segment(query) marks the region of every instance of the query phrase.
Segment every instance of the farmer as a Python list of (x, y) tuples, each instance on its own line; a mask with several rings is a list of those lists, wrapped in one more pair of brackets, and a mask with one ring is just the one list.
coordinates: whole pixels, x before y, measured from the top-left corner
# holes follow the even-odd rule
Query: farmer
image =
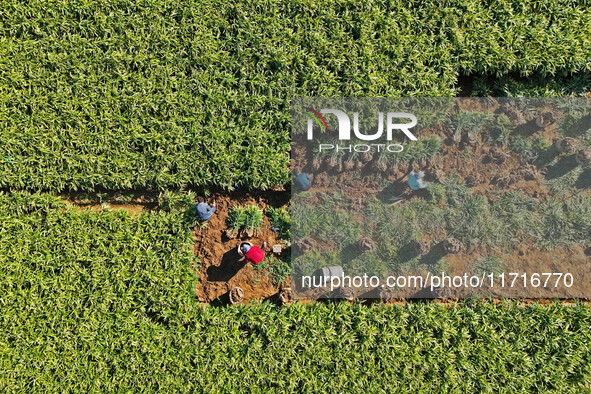
[(251, 263), (254, 265), (258, 265), (264, 258), (264, 251), (259, 247), (246, 242), (241, 244), (240, 249), (241, 253), (244, 257), (246, 261)]
[(196, 211), (200, 221), (204, 222), (210, 220), (213, 215), (215, 211), (215, 199), (214, 201), (211, 207), (207, 203), (205, 203), (203, 197), (198, 196), (197, 199), (198, 203), (195, 206)]
[(424, 180), (425, 173), (423, 171), (419, 171), (417, 174), (413, 171), (412, 170), (409, 176), (408, 183), (408, 184), (411, 189), (416, 191), (417, 190), (424, 189), (428, 186)]
[(299, 170), (295, 170), (294, 173), (294, 178), (293, 182), (300, 190), (305, 191), (310, 190), (311, 186), (312, 175), (311, 175), (304, 173), (300, 173)]

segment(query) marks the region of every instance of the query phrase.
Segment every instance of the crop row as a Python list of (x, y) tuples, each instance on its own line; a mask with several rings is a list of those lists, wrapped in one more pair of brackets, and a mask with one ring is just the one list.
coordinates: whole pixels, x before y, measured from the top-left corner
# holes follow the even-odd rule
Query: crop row
[[(191, 249), (193, 244), (190, 232), (183, 222), (181, 212), (147, 212), (136, 218), (123, 210), (111, 211), (82, 210), (65, 204), (62, 199), (46, 194), (16, 194), (0, 194), (0, 215), (3, 219), (0, 225), (0, 295), (3, 303), (1, 317), (3, 327), (42, 324), (47, 319), (64, 319), (74, 326), (95, 314), (113, 311), (111, 318), (118, 319), (121, 313), (138, 313), (145, 317), (159, 316), (163, 319), (193, 307), (191, 280), (194, 276)], [(186, 297), (171, 297), (172, 293)]]
[[(342, 265), (347, 268), (362, 266), (368, 272), (375, 275), (384, 275), (395, 269), (399, 272), (411, 272), (419, 266), (437, 272), (447, 268), (445, 259), (439, 254), (435, 260), (424, 259), (412, 246), (423, 237), (430, 237), (429, 248), (449, 237), (457, 239), (470, 251), (473, 247), (478, 246), (504, 254), (512, 252), (516, 244), (529, 241), (544, 250), (566, 245), (579, 244), (585, 246), (591, 237), (591, 196), (583, 190), (569, 194), (551, 197), (541, 201), (526, 195), (519, 191), (502, 191), (492, 194), (491, 200), (473, 193), (458, 176), (448, 178), (443, 184), (430, 184), (428, 200), (414, 199), (403, 204), (387, 205), (376, 199), (369, 199), (364, 205), (365, 221), (358, 221), (354, 212), (343, 211), (343, 207), (350, 207), (351, 199), (338, 193), (321, 195), (322, 202), (316, 206), (307, 201), (318, 196), (299, 196), (292, 204), (294, 243), (311, 237), (318, 240), (333, 240), (340, 251), (325, 252), (313, 250), (294, 260), (294, 271), (308, 276), (319, 266)], [(352, 259), (350, 250), (356, 246), (362, 237), (369, 237), (377, 244), (375, 250)]]
[(591, 15), (585, 2), (555, 1), (549, 3), (501, 1), (481, 2), (470, 0), (420, 3), (354, 0), (341, 2), (275, 1), (247, 2), (204, 1), (173, 4), (159, 0), (148, 0), (140, 6), (127, 1), (48, 3), (44, 2), (3, 2), (0, 11), (0, 187), (16, 189), (77, 190), (179, 187), (186, 185), (217, 185), (230, 189), (240, 185), (264, 189), (289, 182), (289, 100), (297, 96), (454, 96), (459, 75), (468, 73), (505, 75), (509, 73), (545, 75), (589, 72)]
[(341, 392), (378, 391), (483, 391), (584, 390), (589, 381), (591, 311), (587, 307), (499, 305), (467, 302), (462, 308), (417, 304), (404, 307), (377, 308), (343, 304), (297, 304), (279, 309), (268, 303), (230, 308), (199, 308), (194, 302), (190, 236), (174, 213), (145, 213), (136, 218), (119, 211), (80, 211), (49, 195), (0, 194), (0, 305), (0, 391), (59, 392), (156, 391), (177, 392), (212, 391), (337, 391)]

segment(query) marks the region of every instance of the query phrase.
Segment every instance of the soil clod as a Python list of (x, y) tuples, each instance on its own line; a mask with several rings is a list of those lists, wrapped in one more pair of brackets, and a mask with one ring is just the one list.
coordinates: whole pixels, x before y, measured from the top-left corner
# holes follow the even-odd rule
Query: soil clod
[(548, 127), (556, 122), (555, 118), (551, 112), (544, 112), (543, 114), (539, 115), (536, 119), (536, 125), (540, 128), (544, 128)]
[(497, 147), (493, 147), (490, 151), (490, 156), (491, 162), (493, 162), (496, 164), (500, 165), (504, 163), (507, 159), (508, 158), (508, 154), (504, 152), (503, 151), (503, 150)]
[(297, 251), (303, 254), (307, 253), (314, 249), (315, 247), (315, 241), (308, 237), (304, 237), (306, 238), (298, 239), (294, 246)]
[(358, 242), (358, 246), (359, 250), (363, 253), (368, 253), (373, 251), (375, 247), (375, 242), (369, 238), (365, 237), (362, 237)]
[(453, 291), (451, 287), (449, 286), (441, 286), (443, 287), (438, 287), (434, 289), (432, 294), (434, 298), (444, 299), (448, 299), (453, 298)]
[(356, 298), (351, 288), (347, 287), (341, 287), (334, 291), (334, 297), (338, 299), (343, 299), (348, 301), (352, 301)]
[(397, 298), (395, 292), (395, 290), (389, 287), (379, 288), (379, 298), (385, 302), (391, 302)]
[(430, 244), (428, 240), (424, 239), (420, 239), (414, 243), (414, 249), (416, 253), (422, 256), (426, 255), (429, 253), (430, 249)]
[(229, 229), (226, 229), (224, 232), (225, 237), (228, 239), (232, 239), (236, 237), (236, 232), (233, 231)]
[(566, 137), (568, 138), (561, 139), (557, 139), (555, 143), (555, 147), (557, 148), (559, 152), (566, 154), (572, 154), (576, 152), (577, 148), (577, 142), (574, 138)]
[(509, 174), (504, 173), (500, 174), (496, 174), (492, 177), (491, 182), (491, 183), (500, 187), (503, 188), (509, 187), (510, 185), (514, 184), (518, 181), (519, 177), (515, 174)]
[(463, 244), (457, 239), (453, 238), (449, 238), (443, 241), (443, 246), (446, 253), (451, 254), (458, 254), (462, 251), (463, 247)]
[(591, 163), (591, 148), (584, 148), (580, 150), (579, 150), (576, 155), (576, 161), (581, 165), (590, 165)]
[(242, 238), (252, 238), (254, 234), (254, 230), (248, 229), (243, 229), (240, 234)]
[(466, 186), (471, 187), (477, 186), (477, 185), (481, 183), (481, 178), (479, 174), (470, 174), (464, 179)]
[(366, 164), (372, 160), (373, 156), (372, 154), (368, 152), (365, 152), (360, 155), (360, 161), (365, 164)]
[(539, 172), (536, 166), (531, 164), (528, 164), (521, 167), (520, 167), (519, 171), (519, 175), (521, 176), (526, 180), (534, 180), (538, 177), (539, 173)]

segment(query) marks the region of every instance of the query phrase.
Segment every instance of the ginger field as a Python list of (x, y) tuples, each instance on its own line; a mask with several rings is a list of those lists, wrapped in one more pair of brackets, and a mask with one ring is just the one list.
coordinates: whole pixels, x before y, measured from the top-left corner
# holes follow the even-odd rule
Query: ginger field
[[(191, 1), (176, 5), (154, 0), (137, 5), (129, 1), (103, 2), (74, 1), (47, 6), (45, 2), (4, 2), (0, 11), (0, 188), (63, 190), (170, 188), (185, 186), (219, 186), (229, 190), (241, 186), (264, 189), (289, 183), (289, 100), (296, 96), (453, 96), (460, 92), (461, 76), (472, 75), (474, 92), (479, 95), (517, 95), (523, 82), (506, 77), (517, 76), (539, 81), (535, 88), (525, 83), (524, 89), (541, 95), (582, 94), (590, 83), (582, 72), (589, 72), (591, 15), (585, 2), (555, 1), (549, 3), (500, 1), (491, 3), (468, 0), (414, 4), (401, 1), (288, 2), (284, 1), (243, 2)], [(487, 76), (500, 78), (493, 84), (487, 82)]]
[[(589, 96), (591, 91), (591, 10), (587, 1), (392, 1), (376, 0), (302, 1), (188, 1), (177, 4), (161, 1), (1, 1), (0, 6), (0, 392), (519, 392), (527, 391), (582, 392), (591, 391), (591, 310), (586, 300), (525, 302), (499, 300), (351, 302), (308, 300), (281, 306), (276, 293), (289, 285), (291, 230), (323, 235), (327, 223), (347, 219), (332, 215), (292, 224), (288, 212), (292, 165), (290, 104), (295, 97), (332, 97)], [(461, 240), (476, 262), (489, 270), (498, 260), (478, 260), (492, 243), (508, 248), (525, 241), (539, 248), (560, 247), (590, 262), (591, 248), (589, 221), (591, 170), (576, 163), (576, 153), (560, 151), (549, 137), (575, 140), (580, 148), (591, 148), (591, 133), (569, 134), (569, 126), (590, 115), (585, 107), (573, 117), (563, 119), (552, 136), (525, 136), (509, 132), (479, 135), (477, 139), (503, 153), (503, 168), (529, 168), (545, 187), (534, 190), (512, 178), (469, 177), (471, 160), (481, 168), (496, 168), (494, 150), (456, 151), (441, 128), (389, 163), (366, 162), (381, 171), (384, 201), (390, 202), (386, 181), (423, 162), (437, 179), (436, 164), (457, 168), (457, 174), (432, 183), (425, 199), (383, 209), (383, 237), (410, 244), (434, 225)], [(266, 259), (260, 267), (244, 267), (230, 280), (221, 265), (243, 240), (283, 244), (284, 252)], [(199, 225), (192, 209), (196, 195), (217, 201), (217, 212), (207, 225)], [(377, 250), (403, 268), (412, 267), (414, 248)], [(326, 180), (318, 176), (318, 206), (343, 203)], [(235, 283), (250, 291), (243, 304), (231, 306), (219, 300)], [(505, 188), (506, 183), (504, 210), (482, 195), (483, 189)], [(234, 219), (239, 207), (257, 213), (256, 227)], [(333, 158), (312, 157), (303, 166), (333, 166)], [(423, 209), (439, 221), (425, 224), (415, 213)], [(478, 114), (461, 113), (458, 122), (478, 122)], [(351, 230), (349, 243), (356, 246), (360, 232)]]
[(9, 392), (73, 391), (78, 392), (138, 391), (180, 392), (253, 390), (258, 391), (389, 391), (406, 392), (429, 391), (513, 391), (587, 389), (591, 377), (590, 364), (591, 310), (583, 305), (520, 306), (516, 303), (465, 302), (456, 307), (419, 304), (389, 307), (336, 303), (280, 307), (267, 303), (221, 308), (199, 307), (191, 295), (194, 280), (190, 233), (180, 228), (175, 213), (147, 213), (137, 216), (107, 210), (95, 212), (66, 207), (61, 199), (40, 195), (14, 194), (0, 196), (0, 235), (1, 310), (0, 317), (0, 391)]

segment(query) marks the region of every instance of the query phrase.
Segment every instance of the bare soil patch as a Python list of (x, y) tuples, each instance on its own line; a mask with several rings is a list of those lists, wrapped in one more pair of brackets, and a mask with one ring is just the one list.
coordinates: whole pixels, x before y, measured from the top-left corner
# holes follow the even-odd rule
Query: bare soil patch
[(271, 225), (266, 215), (260, 232), (252, 237), (229, 238), (226, 233), (227, 225), (226, 221), (229, 209), (235, 205), (255, 204), (265, 211), (267, 207), (279, 208), (289, 203), (289, 192), (283, 191), (274, 192), (248, 192), (216, 193), (206, 199), (209, 203), (216, 202), (216, 212), (204, 228), (196, 227), (194, 231), (195, 244), (194, 254), (199, 257), (200, 269), (198, 273), (198, 282), (195, 290), (197, 298), (200, 302), (209, 303), (213, 302), (235, 287), (243, 288), (245, 301), (262, 300), (276, 295), (282, 289), (281, 285), (276, 283), (266, 270), (245, 262), (236, 249), (242, 241), (247, 241), (262, 248), (265, 241), (269, 247), (265, 252), (266, 256), (272, 254), (272, 245), (282, 245), (282, 255), (288, 253), (283, 242), (277, 238), (276, 232), (271, 229)]

